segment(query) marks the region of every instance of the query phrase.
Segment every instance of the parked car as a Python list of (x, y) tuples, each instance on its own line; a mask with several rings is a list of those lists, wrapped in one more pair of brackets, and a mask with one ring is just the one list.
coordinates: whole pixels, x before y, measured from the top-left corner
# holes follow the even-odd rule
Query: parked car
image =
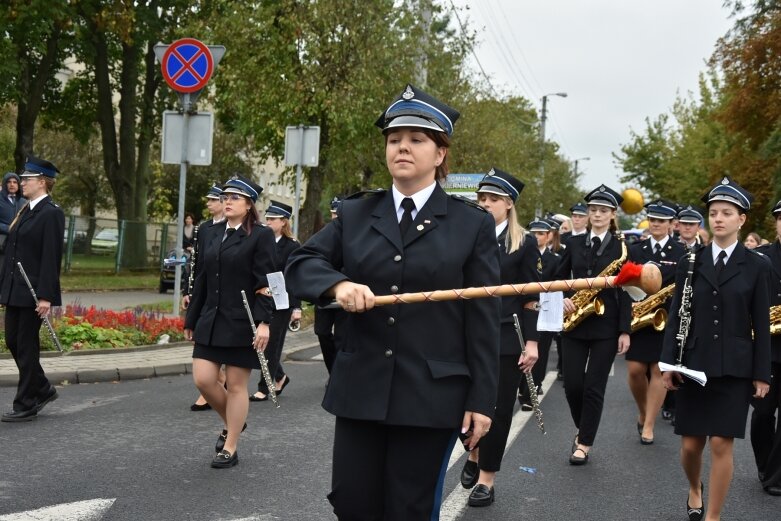
[[(87, 232), (79, 230), (74, 230), (72, 252), (77, 254), (81, 253), (85, 253), (87, 244)], [(64, 235), (63, 246), (65, 251), (68, 245), (69, 230), (65, 228)]]
[(93, 254), (111, 254), (116, 252), (118, 246), (119, 236), (118, 229), (110, 228), (105, 228), (96, 234), (91, 241), (91, 249)]
[(173, 291), (175, 284), (175, 272), (177, 264), (182, 264), (181, 276), (182, 278), (181, 287), (184, 288), (187, 283), (189, 275), (189, 264), (190, 254), (185, 252), (182, 259), (177, 261), (175, 250), (170, 250), (163, 262), (161, 268), (159, 284), (159, 293), (166, 293), (169, 289)]

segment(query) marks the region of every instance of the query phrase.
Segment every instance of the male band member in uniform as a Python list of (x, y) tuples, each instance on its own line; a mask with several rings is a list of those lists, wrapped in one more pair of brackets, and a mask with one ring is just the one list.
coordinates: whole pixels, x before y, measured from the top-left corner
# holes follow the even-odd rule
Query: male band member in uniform
[[(771, 335), (771, 378), (770, 389), (766, 397), (753, 400), (754, 410), (751, 419), (751, 441), (758, 469), (759, 477), (765, 491), (770, 495), (781, 496), (781, 334)], [(775, 219), (777, 239), (774, 243), (758, 247), (755, 251), (760, 252), (770, 259), (772, 266), (771, 278), (772, 282), (770, 297), (771, 306), (781, 306), (781, 201), (778, 201), (771, 211)]]
[(678, 226), (679, 238), (686, 248), (688, 250), (701, 246), (701, 241), (698, 232), (704, 221), (701, 211), (697, 208), (690, 205), (679, 211), (677, 215), (678, 219)]
[(3, 177), (2, 190), (0, 190), (0, 267), (2, 264), (3, 253), (8, 233), (8, 228), (18, 212), (26, 202), (26, 198), (22, 197), (20, 183), (20, 177), (14, 172), (8, 172)]
[(569, 232), (562, 233), (560, 239), (562, 244), (566, 244), (570, 237), (575, 236), (582, 235), (587, 233), (588, 215), (588, 210), (586, 206), (583, 202), (578, 202), (571, 206), (570, 210), (572, 226), (572, 230)]
[[(5, 334), (6, 342), (19, 370), (19, 380), (12, 411), (2, 415), (2, 422), (20, 422), (33, 420), (44, 406), (58, 397), (56, 389), (49, 383), (40, 364), (40, 347), (39, 332), (43, 319), (50, 313), (50, 306), (61, 306), (60, 275), (64, 230), (64, 214), (49, 196), (59, 170), (50, 161), (28, 156), (21, 178), (22, 195), (29, 201), (22, 209), (9, 227), (9, 234), (6, 242), (5, 257), (0, 276), (0, 304), (6, 306), (5, 317)], [(16, 263), (21, 263), (31, 282), (38, 298), (37, 307), (29, 289)]]

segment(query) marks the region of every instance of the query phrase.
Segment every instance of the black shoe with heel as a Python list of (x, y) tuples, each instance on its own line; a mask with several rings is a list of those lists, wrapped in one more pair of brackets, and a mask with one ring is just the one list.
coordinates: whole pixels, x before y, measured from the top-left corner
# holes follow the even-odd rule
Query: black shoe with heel
[(702, 506), (698, 508), (694, 508), (689, 505), (688, 500), (688, 491), (687, 494), (687, 502), (686, 500), (687, 513), (689, 521), (700, 521), (703, 519), (704, 511), (704, 485), (705, 484), (701, 483), (701, 496)]

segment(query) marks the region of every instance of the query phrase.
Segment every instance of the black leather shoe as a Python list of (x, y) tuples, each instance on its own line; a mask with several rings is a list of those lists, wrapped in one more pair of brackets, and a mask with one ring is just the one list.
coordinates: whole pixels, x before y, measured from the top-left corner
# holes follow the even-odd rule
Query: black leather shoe
[(694, 508), (688, 505), (688, 491), (687, 494), (687, 500), (686, 504), (687, 508), (687, 513), (689, 521), (700, 521), (703, 519), (704, 511), (704, 484), (701, 483), (701, 494), (702, 506), (698, 508)]
[(0, 421), (5, 422), (25, 422), (34, 420), (37, 416), (37, 407), (29, 410), (23, 411), (14, 411), (3, 414)]
[(235, 466), (238, 462), (238, 458), (237, 451), (232, 454), (226, 450), (222, 450), (215, 456), (211, 464), (211, 468), (229, 468)]
[(276, 390), (276, 395), (279, 396), (287, 385), (289, 384), (291, 380), (289, 376), (285, 375), (284, 379), (279, 389)]
[(261, 397), (256, 396), (257, 393), (249, 396), (249, 401), (253, 402), (257, 402), (268, 401), (269, 399), (269, 394), (260, 393), (264, 395)]
[[(227, 439), (227, 435), (228, 433), (226, 429), (223, 429), (221, 433), (218, 437), (218, 439), (215, 445), (215, 452), (221, 452), (224, 448), (225, 443)], [(248, 427), (246, 422), (243, 427), (242, 432)]]
[(471, 492), (468, 499), (468, 505), (474, 507), (482, 507), (491, 505), (495, 499), (494, 487), (488, 487), (482, 484), (478, 484)]
[[(582, 449), (576, 448), (571, 455), (569, 459), (569, 462), (571, 465), (580, 466), (587, 464), (589, 459), (589, 454)], [(583, 457), (579, 456), (579, 453), (584, 455)]]
[(543, 388), (541, 384), (536, 387), (536, 392), (538, 396), (540, 396), (544, 394)]
[(781, 496), (781, 486), (777, 486), (773, 485), (774, 486), (770, 486), (764, 487), (765, 492), (770, 495), (775, 496)]
[(190, 410), (195, 412), (208, 410), (212, 408), (209, 403), (200, 404), (194, 403), (190, 406)]
[(642, 445), (653, 445), (654, 443), (654, 438), (646, 438), (641, 435), (640, 437), (640, 441)]
[(463, 487), (467, 489), (473, 488), (477, 482), (479, 477), (479, 468), (477, 462), (474, 462), (467, 459), (462, 470), (460, 477), (460, 481)]
[(36, 407), (36, 412), (40, 412), (47, 404), (56, 400), (59, 396), (55, 388), (52, 386), (46, 396), (43, 400), (39, 401)]

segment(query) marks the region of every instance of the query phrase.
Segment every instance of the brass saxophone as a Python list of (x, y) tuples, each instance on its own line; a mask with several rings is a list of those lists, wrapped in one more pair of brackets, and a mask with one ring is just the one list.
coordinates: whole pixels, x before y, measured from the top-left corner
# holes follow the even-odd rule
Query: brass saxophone
[(641, 302), (633, 303), (632, 312), (631, 333), (648, 326), (652, 326), (657, 331), (663, 331), (666, 325), (667, 318), (668, 314), (663, 305), (666, 301), (674, 293), (675, 287), (674, 283), (663, 288), (658, 292), (650, 296)]
[(781, 334), (781, 304), (773, 306), (770, 307), (770, 334), (773, 335)]
[[(573, 312), (565, 317), (563, 323), (563, 331), (567, 332), (572, 330), (586, 318), (593, 314), (600, 316), (604, 314), (604, 303), (597, 295), (603, 289), (584, 289), (576, 292), (571, 299), (577, 309)], [(599, 273), (598, 277), (607, 277), (616, 274), (620, 269), (626, 260), (628, 252), (626, 244), (622, 234), (618, 233), (616, 237), (621, 243), (622, 252), (620, 257), (609, 264), (603, 271)]]

